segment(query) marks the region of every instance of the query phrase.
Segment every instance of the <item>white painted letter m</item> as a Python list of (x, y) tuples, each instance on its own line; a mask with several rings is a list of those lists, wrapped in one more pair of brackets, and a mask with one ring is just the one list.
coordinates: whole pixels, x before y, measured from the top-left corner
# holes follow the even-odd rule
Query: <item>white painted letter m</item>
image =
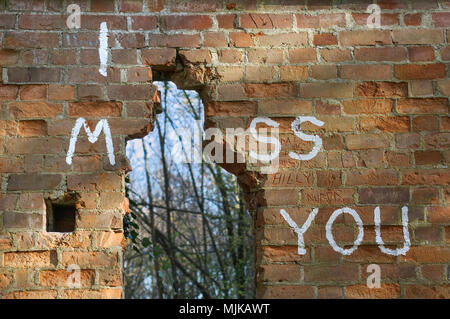
[(113, 146), (110, 129), (108, 123), (106, 119), (101, 119), (97, 124), (95, 129), (93, 133), (91, 131), (84, 118), (78, 118), (72, 130), (69, 148), (66, 158), (66, 163), (71, 166), (72, 162), (72, 158), (75, 150), (75, 146), (81, 127), (83, 126), (88, 137), (89, 142), (94, 143), (96, 142), (102, 130), (103, 130), (105, 137), (107, 151), (109, 160), (111, 165), (115, 165), (114, 149)]

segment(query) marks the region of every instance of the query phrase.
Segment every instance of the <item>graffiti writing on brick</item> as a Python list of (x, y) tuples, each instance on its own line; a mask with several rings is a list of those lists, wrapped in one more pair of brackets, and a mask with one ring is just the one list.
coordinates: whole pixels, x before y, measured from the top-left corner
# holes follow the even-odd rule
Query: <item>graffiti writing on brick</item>
[[(357, 250), (359, 245), (362, 243), (364, 236), (364, 232), (363, 223), (360, 217), (356, 211), (348, 207), (344, 207), (333, 212), (326, 224), (326, 237), (333, 250), (343, 255), (350, 255)], [(335, 221), (341, 214), (348, 214), (353, 217), (358, 228), (358, 234), (353, 244), (353, 247), (345, 249), (338, 246), (334, 239), (332, 228)], [(394, 249), (390, 249), (386, 248), (382, 237), (380, 225), (380, 208), (376, 207), (374, 211), (374, 218), (376, 237), (376, 242), (383, 253), (394, 256), (405, 255), (409, 251), (411, 243), (408, 227), (408, 207), (404, 206), (402, 209), (402, 221), (404, 244), (402, 248)], [(281, 215), (298, 236), (298, 254), (302, 255), (306, 254), (304, 238), (303, 237), (319, 212), (319, 208), (314, 208), (312, 212), (309, 215), (305, 223), (300, 227), (294, 222), (287, 211), (283, 209), (279, 210)]]

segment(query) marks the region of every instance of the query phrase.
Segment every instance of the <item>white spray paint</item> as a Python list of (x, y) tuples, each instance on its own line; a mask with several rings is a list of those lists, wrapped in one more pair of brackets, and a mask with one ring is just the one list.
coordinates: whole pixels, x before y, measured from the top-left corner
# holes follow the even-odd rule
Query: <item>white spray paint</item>
[(315, 218), (318, 212), (318, 208), (315, 208), (309, 215), (306, 221), (300, 229), (297, 224), (292, 220), (290, 216), (285, 210), (281, 209), (280, 212), (282, 216), (286, 221), (294, 230), (294, 231), (297, 235), (298, 239), (298, 255), (302, 255), (306, 254), (306, 250), (304, 247), (304, 240), (303, 235), (308, 229)]
[(408, 227), (408, 207), (404, 206), (402, 209), (402, 224), (403, 228), (404, 244), (403, 248), (393, 250), (391, 249), (385, 248), (384, 243), (381, 237), (380, 220), (380, 208), (376, 207), (374, 211), (374, 219), (375, 225), (376, 241), (380, 249), (383, 253), (396, 256), (401, 255), (405, 255), (409, 250), (411, 245)]
[[(326, 236), (331, 246), (335, 251), (344, 255), (349, 255), (353, 253), (358, 247), (362, 241), (364, 236), (363, 223), (360, 217), (355, 210), (351, 209), (347, 207), (344, 207), (333, 212), (326, 225)], [(358, 236), (354, 243), (353, 247), (349, 249), (344, 249), (338, 246), (335, 241), (332, 232), (332, 226), (336, 218), (343, 213), (350, 214), (354, 219), (358, 226), (359, 230)]]
[(88, 136), (89, 142), (94, 143), (96, 142), (102, 130), (103, 130), (105, 137), (106, 146), (109, 160), (111, 165), (115, 165), (115, 161), (113, 144), (110, 130), (109, 125), (106, 119), (103, 119), (98, 122), (95, 129), (93, 133), (91, 131), (84, 118), (78, 118), (72, 130), (69, 147), (66, 158), (66, 163), (71, 166), (72, 162), (72, 158), (74, 153), (77, 140), (81, 127), (84, 126), (85, 131)]
[(371, 13), (367, 19), (367, 26), (370, 28), (380, 28), (381, 24), (381, 9), (379, 5), (375, 4), (372, 4), (368, 6), (366, 11), (367, 13)]
[(294, 159), (305, 161), (310, 160), (316, 156), (320, 150), (322, 146), (322, 140), (319, 136), (315, 135), (308, 135), (301, 132), (300, 125), (305, 122), (310, 122), (315, 125), (321, 127), (325, 123), (311, 116), (305, 116), (307, 117), (298, 116), (292, 123), (291, 127), (295, 135), (301, 139), (305, 141), (311, 141), (315, 143), (310, 153), (306, 154), (298, 154), (294, 152), (289, 152), (289, 156)]
[(261, 136), (257, 134), (256, 127), (257, 123), (264, 123), (269, 126), (275, 127), (275, 128), (279, 127), (279, 123), (267, 118), (256, 117), (258, 118), (253, 119), (250, 125), (250, 131), (254, 138), (259, 142), (271, 144), (275, 144), (275, 150), (270, 154), (259, 154), (253, 151), (250, 151), (250, 156), (255, 159), (262, 161), (271, 161), (278, 157), (281, 149), (281, 143), (277, 138), (273, 137), (269, 137), (261, 135)]
[(100, 26), (99, 41), (99, 49), (98, 49), (100, 60), (100, 64), (99, 73), (105, 77), (107, 76), (107, 66), (108, 50), (107, 52), (108, 40), (107, 36), (108, 34), (108, 30), (106, 22), (102, 22)]
[[(360, 217), (355, 210), (347, 207), (333, 211), (326, 225), (326, 237), (333, 250), (343, 255), (350, 255), (356, 250), (363, 240), (364, 234), (363, 223)], [(332, 227), (337, 217), (343, 213), (347, 213), (353, 217), (358, 227), (359, 231), (357, 238), (354, 242), (353, 248), (348, 249), (343, 249), (337, 245), (334, 239), (332, 231)], [(376, 241), (380, 249), (383, 253), (396, 256), (401, 255), (405, 255), (409, 250), (411, 245), (408, 227), (408, 207), (404, 206), (402, 209), (402, 224), (403, 228), (404, 244), (403, 248), (393, 250), (385, 248), (384, 243), (381, 237), (380, 222), (380, 208), (376, 207), (374, 211), (375, 230), (376, 236)], [(291, 226), (298, 237), (298, 254), (302, 255), (306, 254), (305, 246), (304, 242), (303, 235), (308, 229), (318, 213), (318, 208), (314, 208), (303, 225), (300, 229), (285, 210), (281, 209), (280, 213), (287, 223)]]

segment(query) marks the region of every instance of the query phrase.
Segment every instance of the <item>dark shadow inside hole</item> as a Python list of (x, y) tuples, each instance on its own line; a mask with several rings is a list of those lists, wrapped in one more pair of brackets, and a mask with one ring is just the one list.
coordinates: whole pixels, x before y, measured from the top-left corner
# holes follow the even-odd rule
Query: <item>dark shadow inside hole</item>
[(56, 203), (46, 199), (46, 232), (73, 232), (75, 229), (75, 225), (76, 207), (75, 203)]

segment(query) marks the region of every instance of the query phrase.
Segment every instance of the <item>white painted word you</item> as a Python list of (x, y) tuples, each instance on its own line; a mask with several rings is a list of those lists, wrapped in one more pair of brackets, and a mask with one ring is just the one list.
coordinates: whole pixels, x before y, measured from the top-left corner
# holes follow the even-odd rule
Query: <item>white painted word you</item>
[[(333, 250), (343, 255), (350, 255), (356, 250), (357, 250), (363, 239), (364, 235), (363, 223), (360, 217), (356, 211), (345, 206), (344, 208), (336, 210), (333, 213), (326, 224), (326, 237)], [(332, 228), (334, 222), (338, 216), (345, 213), (351, 215), (357, 224), (359, 230), (357, 238), (354, 242), (353, 247), (346, 249), (344, 249), (338, 246), (333, 237)], [(380, 218), (380, 208), (376, 207), (374, 211), (374, 217), (376, 238), (376, 242), (383, 253), (394, 256), (405, 255), (409, 250), (411, 245), (408, 227), (408, 207), (404, 206), (402, 209), (402, 221), (404, 241), (404, 247), (397, 249), (389, 249), (384, 246), (384, 243), (381, 237)], [(298, 239), (298, 254), (303, 256), (306, 252), (303, 235), (308, 229), (318, 213), (318, 208), (314, 208), (312, 212), (309, 215), (305, 223), (300, 227), (296, 224), (285, 210), (281, 209), (280, 213), (282, 216), (297, 235)]]

